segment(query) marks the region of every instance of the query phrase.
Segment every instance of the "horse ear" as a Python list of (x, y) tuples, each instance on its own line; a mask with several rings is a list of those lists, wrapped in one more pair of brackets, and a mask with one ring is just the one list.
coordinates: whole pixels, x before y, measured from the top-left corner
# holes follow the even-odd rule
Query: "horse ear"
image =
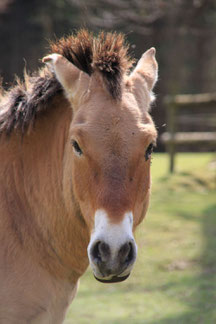
[(158, 65), (155, 57), (156, 49), (152, 47), (144, 53), (138, 62), (134, 70), (131, 74), (131, 78), (135, 78), (141, 75), (142, 77), (146, 82), (149, 91), (151, 91), (153, 88), (157, 80), (158, 76)]
[[(78, 90), (80, 78), (80, 74), (83, 73), (83, 72), (70, 62), (64, 57), (62, 55), (54, 53), (44, 57), (41, 61), (46, 64), (51, 71), (56, 75), (56, 77), (63, 87), (65, 91), (68, 96), (73, 98), (77, 92)], [(88, 76), (85, 72), (84, 74), (85, 74), (87, 78)]]

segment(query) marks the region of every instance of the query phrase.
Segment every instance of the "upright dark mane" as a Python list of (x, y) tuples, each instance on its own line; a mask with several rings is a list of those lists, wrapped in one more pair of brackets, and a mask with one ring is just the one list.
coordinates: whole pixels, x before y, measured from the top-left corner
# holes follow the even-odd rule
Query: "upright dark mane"
[(92, 34), (85, 30), (81, 30), (76, 35), (72, 35), (67, 38), (63, 38), (51, 45), (51, 52), (61, 54), (80, 69), (90, 75), (97, 70), (103, 75), (104, 81), (111, 95), (115, 98), (119, 98), (121, 95), (121, 84), (122, 76), (131, 66), (133, 62), (128, 55), (128, 47), (125, 43), (124, 37), (122, 34), (101, 32), (96, 39)]
[[(116, 99), (121, 99), (121, 86), (123, 74), (126, 73), (133, 63), (132, 59), (128, 56), (128, 47), (125, 43), (123, 34), (101, 32), (96, 38), (86, 30), (80, 30), (79, 32), (66, 38), (63, 38), (50, 45), (50, 53), (57, 53), (62, 55), (84, 72), (91, 76), (96, 70), (102, 74), (105, 85), (113, 98)], [(48, 109), (51, 101), (57, 93), (62, 93), (62, 88), (54, 75), (45, 68), (31, 76), (25, 74), (24, 82), (18, 81), (16, 86), (6, 92), (1, 89), (2, 94), (0, 97), (0, 133), (5, 132), (9, 134), (15, 129), (19, 129), (24, 133), (34, 122), (38, 114)]]

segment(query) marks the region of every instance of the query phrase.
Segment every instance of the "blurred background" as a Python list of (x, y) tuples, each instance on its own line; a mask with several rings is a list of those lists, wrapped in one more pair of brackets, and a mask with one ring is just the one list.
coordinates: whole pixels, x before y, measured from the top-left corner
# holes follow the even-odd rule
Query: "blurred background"
[[(13, 83), (15, 74), (22, 78), (24, 68), (31, 72), (42, 66), (40, 60), (48, 50), (50, 40), (67, 35), (81, 27), (88, 28), (96, 33), (102, 29), (108, 31), (116, 30), (125, 33), (130, 44), (130, 52), (137, 60), (149, 47), (156, 47), (159, 66), (159, 80), (155, 89), (157, 99), (151, 111), (160, 135), (166, 131), (173, 132), (173, 115), (169, 113), (169, 105), (165, 99), (166, 95), (213, 93), (213, 96), (183, 97), (172, 100), (181, 106), (179, 119), (180, 131), (195, 132), (196, 137), (185, 134), (181, 147), (177, 150), (190, 152), (175, 155), (175, 166), (173, 175), (168, 173), (171, 155), (163, 152), (167, 149), (173, 154), (173, 143), (159, 138), (157, 151), (161, 153), (154, 154), (152, 166), (152, 193), (151, 206), (146, 219), (138, 231), (137, 236), (139, 255), (135, 270), (127, 281), (116, 285), (103, 285), (95, 281), (90, 270), (82, 277), (78, 295), (71, 307), (65, 323), (73, 324), (216, 324), (216, 162), (215, 150), (216, 146), (216, 59), (216, 0), (55, 0), (0, 0), (0, 73), (5, 88), (9, 88)], [(211, 115), (206, 119), (207, 112), (211, 110)]]

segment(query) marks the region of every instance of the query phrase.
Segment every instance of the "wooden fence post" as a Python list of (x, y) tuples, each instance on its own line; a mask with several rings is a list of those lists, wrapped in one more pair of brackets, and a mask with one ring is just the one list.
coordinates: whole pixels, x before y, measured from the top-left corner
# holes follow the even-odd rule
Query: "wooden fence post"
[(167, 104), (167, 111), (168, 131), (170, 134), (170, 140), (168, 144), (168, 149), (170, 158), (170, 162), (169, 169), (172, 174), (174, 172), (175, 162), (175, 143), (174, 139), (175, 135), (175, 113), (176, 107), (174, 103), (173, 102), (169, 102), (171, 103)]

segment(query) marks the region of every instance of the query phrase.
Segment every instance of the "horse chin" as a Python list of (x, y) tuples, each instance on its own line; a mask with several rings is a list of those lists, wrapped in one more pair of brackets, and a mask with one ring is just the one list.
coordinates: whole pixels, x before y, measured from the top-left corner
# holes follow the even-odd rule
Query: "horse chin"
[(113, 277), (109, 279), (105, 279), (99, 278), (94, 275), (95, 279), (99, 281), (99, 282), (106, 283), (116, 283), (121, 282), (125, 280), (129, 277), (130, 273), (128, 275), (124, 276), (120, 277), (122, 276), (113, 276)]

